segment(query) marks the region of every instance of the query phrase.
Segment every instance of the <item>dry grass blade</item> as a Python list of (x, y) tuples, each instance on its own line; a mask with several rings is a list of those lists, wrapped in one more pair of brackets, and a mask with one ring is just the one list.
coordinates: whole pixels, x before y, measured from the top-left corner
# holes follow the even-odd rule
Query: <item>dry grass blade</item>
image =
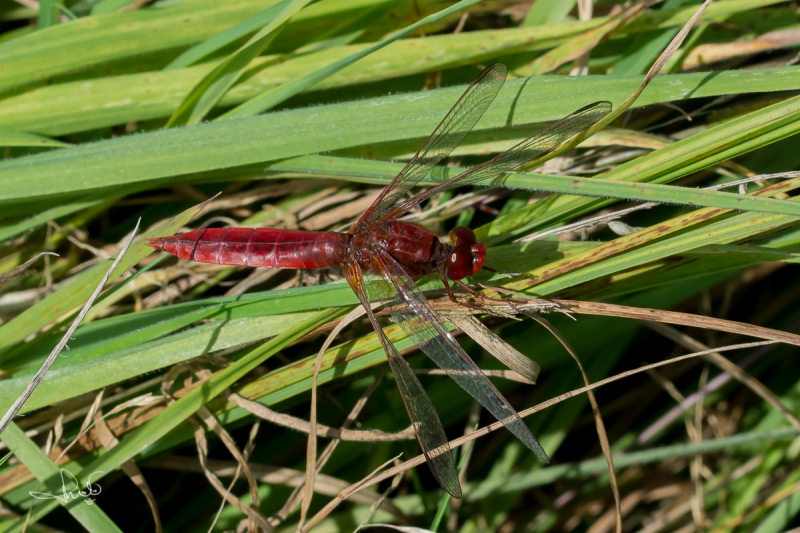
[(194, 426), (194, 434), (197, 446), (200, 463), (204, 473), (211, 484), (223, 497), (228, 503), (234, 506), (244, 513), (255, 525), (265, 531), (272, 531), (272, 528), (264, 516), (244, 503), (230, 492), (221, 482), (217, 476), (212, 473), (207, 464), (208, 458), (208, 446), (203, 425), (194, 417), (190, 418)]
[(141, 221), (139, 220), (113, 263), (68, 329), (63, 337), (53, 350), (29, 384), (0, 420), (0, 434), (1, 434), (31, 395), (64, 348), (102, 290), (113, 271), (114, 271), (131, 244)]
[(375, 528), (376, 527), (384, 528), (403, 533), (435, 533), (432, 531), (427, 529), (411, 526), (398, 526), (390, 524), (371, 524), (369, 525), (364, 525), (361, 529)]
[[(379, 474), (383, 469), (391, 463), (396, 462), (402, 454), (385, 462), (362, 479), (341, 492), (303, 526), (302, 528), (298, 527), (298, 533), (308, 533), (322, 520), (330, 514), (337, 506), (343, 502), (353, 494), (367, 487), (377, 483), (376, 478), (381, 480), (401, 474), (408, 468), (399, 468), (403, 465), (398, 465), (391, 469)], [(392, 471), (392, 475), (384, 475), (387, 471)], [(425, 457), (421, 454), (422, 460), (425, 463)]]
[[(353, 423), (365, 404), (367, 399), (377, 388), (380, 382), (380, 376), (367, 388), (351, 411), (343, 426), (346, 427)], [(316, 476), (332, 454), (338, 444), (339, 440), (333, 440), (325, 449), (317, 462), (317, 466), (315, 476)], [(305, 487), (301, 486), (292, 495), (281, 510), (278, 518), (285, 519), (296, 504), (299, 491)], [(298, 531), (305, 530), (300, 522), (298, 526)], [(338, 504), (338, 503), (329, 509), (331, 510)], [(334, 498), (333, 503), (339, 500)], [(321, 513), (329, 507), (326, 507)], [(389, 462), (396, 460), (395, 458)]]
[[(316, 428), (317, 435), (324, 438), (331, 438), (345, 441), (368, 442), (390, 442), (415, 438), (413, 427), (409, 427), (402, 431), (394, 433), (388, 433), (378, 430), (356, 430), (332, 427), (317, 423)], [(311, 430), (311, 423), (293, 416), (271, 410), (262, 404), (246, 398), (234, 393), (228, 396), (228, 401), (258, 417), (275, 424), (308, 434)]]
[[(214, 488), (222, 495), (224, 500), (240, 509), (247, 517), (247, 530), (256, 533), (259, 527), (263, 529), (267, 524), (266, 518), (260, 514), (260, 504), (258, 492), (258, 485), (245, 457), (238, 449), (233, 439), (207, 407), (203, 406), (189, 418), (194, 427), (194, 434), (203, 472)], [(203, 428), (203, 424), (213, 431), (220, 439), (235, 459), (247, 478), (251, 501), (249, 508), (230, 492), (230, 488), (226, 488), (215, 474), (207, 468), (207, 458), (208, 447)], [(170, 393), (170, 389), (179, 375), (186, 373), (184, 383), (187, 387), (192, 384), (192, 374), (201, 382), (210, 378), (213, 374), (208, 369), (198, 366), (203, 362), (209, 362), (223, 367), (229, 365), (228, 361), (217, 356), (205, 355), (183, 364), (175, 365), (165, 376), (161, 385), (162, 392), (170, 401), (174, 401), (174, 397)]]
[(640, 308), (595, 302), (588, 302), (568, 300), (553, 300), (565, 311), (577, 314), (624, 317), (651, 322), (659, 322), (720, 331), (771, 340), (797, 346), (800, 346), (800, 336), (790, 333), (739, 322), (692, 314), (659, 310), (650, 308)]
[[(593, 390), (605, 385), (652, 369), (697, 357), (713, 352), (721, 352), (774, 344), (776, 341), (762, 341), (750, 343), (738, 344), (680, 356), (625, 372), (566, 393), (519, 412), (519, 416), (523, 418), (548, 408), (580, 394)], [(414, 458), (378, 474), (374, 474), (352, 485), (340, 493), (335, 500), (336, 504), (330, 503), (319, 513), (310, 519), (302, 531), (307, 532), (328, 515), (336, 505), (362, 489), (372, 486), (399, 473), (422, 464), (426, 461), (424, 454)], [(501, 422), (495, 422), (472, 433), (450, 441), (449, 446), (454, 448), (504, 427)]]
[(371, 505), (369, 513), (359, 526), (354, 532), (354, 533), (366, 527), (368, 527), (367, 524), (379, 507), (384, 504), (389, 494), (396, 490), (403, 476), (403, 472), (399, 473), (393, 478), (389, 488), (387, 488), (377, 501)]
[(474, 316), (449, 313), (445, 317), (486, 350), (522, 378), (523, 382), (535, 384), (540, 371), (539, 365), (515, 349), (486, 327)]
[(633, 212), (654, 207), (661, 204), (654, 202), (646, 202), (646, 203), (623, 209), (610, 213), (597, 216), (582, 220), (557, 228), (525, 236), (514, 241), (516, 243), (528, 242), (540, 240), (555, 235), (560, 235), (590, 228), (590, 227), (611, 222)]
[[(607, 39), (617, 30), (644, 12), (648, 5), (654, 2), (640, 2), (634, 4), (621, 13), (613, 17), (607, 22), (598, 28), (590, 30), (583, 35), (565, 43), (540, 57), (533, 64), (529, 75), (542, 75), (551, 72), (567, 62), (574, 60), (579, 63), (582, 58), (587, 58), (590, 51)], [(583, 9), (581, 9), (581, 20), (586, 20)], [(588, 12), (591, 16), (591, 7)], [(580, 67), (574, 70), (580, 71)]]
[[(639, 88), (610, 113), (585, 131), (577, 135), (570, 141), (547, 156), (549, 158), (554, 158), (573, 148), (611, 123), (624, 113), (638, 98), (653, 78), (657, 75), (668, 60), (681, 45), (696, 22), (713, 0), (705, 0), (688, 22), (683, 27), (662, 53), (649, 70)], [(525, 167), (530, 168), (541, 164), (541, 159), (530, 163)]]
[[(313, 495), (314, 479), (317, 471), (316, 458), (317, 445), (316, 438), (317, 430), (316, 426), (317, 408), (317, 381), (324, 354), (338, 335), (346, 326), (367, 312), (362, 306), (358, 306), (345, 316), (336, 326), (330, 334), (319, 351), (316, 359), (311, 388), (310, 429), (308, 433), (306, 479), (303, 491), (303, 502), (301, 508), (301, 515), (298, 528), (302, 528)], [(335, 446), (336, 439), (330, 444)]]
[[(771, 508), (796, 493), (800, 488), (800, 480), (799, 480), (783, 488), (765, 500), (762, 504), (735, 518), (730, 520), (721, 527), (713, 529), (710, 533), (721, 533), (732, 530), (746, 521), (754, 515), (767, 509)], [(788, 533), (796, 533), (800, 532), (800, 528), (796, 528), (785, 532)]]
[(46, 255), (50, 255), (58, 257), (58, 254), (51, 252), (41, 252), (36, 255), (24, 263), (12, 269), (7, 272), (0, 274), (0, 287), (2, 287), (8, 280), (12, 279), (23, 272), (29, 267), (37, 260), (41, 257)]
[[(139, 489), (145, 497), (150, 508), (154, 520), (156, 533), (162, 533), (163, 529), (161, 521), (156, 498), (142, 473), (133, 461), (129, 460), (123, 463), (121, 467), (123, 471)], [(94, 420), (97, 434), (103, 445), (106, 449), (110, 449), (117, 445), (119, 441), (110, 430), (103, 419), (102, 409), (98, 409), (94, 416)]]
[(724, 370), (747, 387), (782, 414), (791, 425), (800, 430), (800, 421), (794, 414), (776, 395), (760, 382), (734, 363), (697, 340), (667, 325), (655, 323), (646, 326), (684, 347), (691, 350), (712, 350), (704, 358)]
[[(104, 393), (104, 389), (98, 393), (90, 407), (76, 436), (61, 452), (57, 460), (60, 460), (79, 440), (89, 430), (93, 423), (95, 413), (99, 411), (101, 407)], [(106, 425), (106, 429), (110, 432), (110, 430)], [(99, 432), (97, 437), (100, 437)]]
[[(621, 500), (609, 442), (598, 404), (592, 390), (587, 390), (587, 395), (591, 405), (600, 444), (607, 463), (609, 475), (609, 479), (614, 496), (616, 511), (616, 529), (617, 533), (621, 533), (622, 527), (622, 512), (620, 500)], [(570, 344), (557, 329), (548, 321), (539, 315), (528, 312), (525, 314), (544, 326), (558, 340), (571, 356), (576, 363), (581, 373), (583, 379), (587, 387), (591, 385), (588, 377), (578, 356)]]
[[(255, 447), (255, 441), (260, 425), (260, 421), (256, 421), (251, 428), (247, 443), (243, 453), (243, 462), (237, 461), (234, 474), (227, 490), (230, 492), (237, 481), (239, 476), (243, 469), (243, 464), (247, 465), (248, 468), (253, 476), (255, 477), (249, 464), (249, 459)], [(224, 499), (219, 508), (209, 529), (209, 531), (213, 530), (224, 508)]]
[[(260, 516), (260, 501), (257, 482), (250, 468), (245, 454), (241, 453), (237, 447), (233, 439), (207, 407), (203, 407), (197, 412), (197, 416), (219, 437), (236, 461), (238, 465), (245, 474), (248, 484), (251, 500), (250, 508)], [(255, 521), (249, 513), (248, 518), (253, 522), (251, 529), (255, 529)], [(226, 490), (230, 493), (230, 488)]]
[[(529, 379), (514, 371), (508, 370), (493, 370), (481, 369), (481, 372), (488, 377), (497, 377), (530, 385), (535, 384), (529, 380)], [(420, 375), (437, 375), (441, 376), (464, 375), (472, 375), (472, 372), (445, 371), (440, 369), (414, 369), (414, 373)]]
[[(664, 414), (651, 424), (642, 432), (638, 436), (635, 444), (640, 446), (646, 444), (678, 418), (700, 400), (701, 392), (706, 395), (718, 390), (730, 381), (733, 377), (727, 372), (723, 372), (711, 380), (706, 387), (701, 391), (696, 392), (690, 395), (677, 405)], [(774, 344), (762, 347), (742, 359), (736, 365), (743, 369), (768, 354), (777, 345)], [(797, 320), (786, 329), (793, 330), (800, 326), (800, 320)]]
[[(249, 467), (258, 481), (263, 484), (284, 486), (294, 488), (302, 487), (305, 479), (305, 471), (250, 462)], [(203, 468), (196, 458), (184, 456), (168, 455), (149, 460), (143, 467), (180, 472), (187, 472), (204, 474)], [(323, 474), (316, 475), (315, 492), (321, 495), (334, 497), (351, 484), (347, 481)], [(235, 461), (215, 460), (208, 460), (205, 465), (215, 476), (222, 478), (235, 478), (236, 474), (240, 469), (239, 463)], [(372, 505), (381, 498), (375, 492), (363, 491), (353, 496), (352, 501), (367, 505)], [(381, 507), (400, 519), (405, 515), (390, 501), (384, 501)]]

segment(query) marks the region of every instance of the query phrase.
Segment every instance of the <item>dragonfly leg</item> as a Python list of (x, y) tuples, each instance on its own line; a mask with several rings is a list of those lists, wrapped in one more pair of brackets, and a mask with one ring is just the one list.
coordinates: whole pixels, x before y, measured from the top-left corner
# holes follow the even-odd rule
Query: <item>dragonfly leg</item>
[(492, 273), (499, 274), (504, 274), (516, 276), (518, 276), (521, 274), (514, 272), (497, 270), (486, 266), (482, 266), (481, 269)]
[[(451, 287), (447, 278), (441, 273), (439, 273), (448, 296), (451, 301), (461, 306), (473, 309), (499, 317), (504, 318), (508, 316), (496, 312), (484, 306), (475, 303), (468, 299), (461, 300), (457, 298)], [(479, 298), (483, 301), (498, 302), (504, 305), (509, 305), (508, 300), (503, 300), (491, 298), (487, 298), (481, 295), (464, 283), (458, 280), (452, 280), (458, 285), (475, 298)]]

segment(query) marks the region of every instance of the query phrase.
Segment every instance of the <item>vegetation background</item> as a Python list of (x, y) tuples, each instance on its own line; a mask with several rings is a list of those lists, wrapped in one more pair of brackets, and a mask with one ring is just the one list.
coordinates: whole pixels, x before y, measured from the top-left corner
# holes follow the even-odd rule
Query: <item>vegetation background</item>
[[(624, 531), (785, 531), (800, 527), (799, 375), (796, 362), (800, 316), (798, 179), (800, 115), (800, 8), (795, 1), (717, 0), (709, 5), (651, 83), (628, 107), (647, 70), (701, 6), (697, 0), (632, 3), (610, 0), (464, 0), (233, 0), (3, 0), (0, 4), (0, 245), (0, 404), (6, 412), (65, 332), (141, 217), (140, 233), (49, 373), (2, 436), (7, 457), (0, 469), (0, 531), (227, 531), (267, 524), (279, 531), (351, 532), (367, 521), (437, 531), (615, 531), (616, 491)], [(333, 322), (358, 303), (339, 273), (256, 270), (192, 263), (152, 253), (143, 239), (212, 225), (344, 230), (419, 146), (482, 67), (499, 60), (509, 65), (509, 81), (476, 129), (449, 159), (449, 166), (469, 167), (525, 138), (548, 123), (596, 100), (610, 100), (620, 113), (602, 131), (530, 172), (513, 174), (499, 182), (440, 195), (409, 216), (444, 235), (456, 224), (470, 225), (489, 247), (487, 265), (523, 275), (479, 276), (475, 281), (559, 301), (574, 314), (546, 314), (594, 382), (688, 353), (707, 352), (601, 386), (594, 390), (617, 472), (610, 478), (589, 399), (581, 393), (540, 410), (526, 419), (554, 462), (545, 467), (504, 429), (454, 449), (464, 483), (464, 500), (450, 500), (421, 465), (354, 492), (350, 485), (419, 453), (393, 379), (368, 323), (358, 322), (339, 335), (323, 357), (318, 390), (318, 423), (340, 428), (354, 407), (362, 408), (348, 440), (319, 439), (319, 449), (331, 446), (303, 518), (295, 490), (303, 484), (314, 359)], [(460, 342), (519, 411), (584, 386), (581, 371), (554, 334), (535, 321), (482, 317), (485, 325), (542, 368), (537, 384), (523, 383), (465, 334)], [(492, 422), (451, 380), (436, 374), (420, 376), (451, 439)], [(66, 504), (32, 497), (31, 492), (61, 494), (60, 467), (101, 489), (92, 506), (79, 497)], [(432, 366), (387, 322), (388, 331), (421, 374)], [(726, 346), (767, 339), (771, 343), (724, 352)], [(728, 189), (703, 189), (750, 179)], [(442, 287), (430, 281), (430, 298)]]

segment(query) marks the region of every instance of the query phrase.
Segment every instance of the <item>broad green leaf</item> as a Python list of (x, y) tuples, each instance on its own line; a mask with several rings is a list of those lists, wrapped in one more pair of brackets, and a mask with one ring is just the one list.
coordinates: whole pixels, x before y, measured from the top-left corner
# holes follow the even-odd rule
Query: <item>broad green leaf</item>
[[(4, 431), (1, 438), (8, 448), (14, 450), (14, 455), (44, 484), (44, 488), (36, 492), (58, 496), (63, 499), (64, 493), (76, 487), (71, 485), (63, 489), (61, 470), (13, 421)], [(54, 506), (61, 502), (74, 518), (90, 533), (117, 532), (122, 532), (98, 505), (88, 504), (81, 498), (70, 499), (67, 503), (51, 498), (42, 500), (41, 504)], [(102, 475), (95, 474), (90, 477), (83, 477), (84, 482), (78, 489), (86, 490), (85, 481), (91, 481), (94, 490), (98, 489), (96, 482)], [(69, 472), (76, 477), (81, 473), (79, 471)], [(26, 520), (20, 520), (16, 525), (21, 527), (20, 523)]]
[(272, 108), (293, 96), (315, 85), (324, 79), (378, 50), (430, 23), (434, 22), (477, 3), (480, 0), (464, 0), (435, 14), (421, 20), (365, 49), (316, 70), (304, 76), (282, 85), (250, 100), (221, 116), (220, 119), (236, 118), (249, 116), (261, 113)]
[(264, 17), (269, 21), (263, 28), (195, 85), (167, 122), (167, 127), (199, 123), (241, 76), (249, 63), (264, 51), (275, 38), (288, 20), (308, 4), (312, 0), (283, 0), (266, 10), (270, 13)]

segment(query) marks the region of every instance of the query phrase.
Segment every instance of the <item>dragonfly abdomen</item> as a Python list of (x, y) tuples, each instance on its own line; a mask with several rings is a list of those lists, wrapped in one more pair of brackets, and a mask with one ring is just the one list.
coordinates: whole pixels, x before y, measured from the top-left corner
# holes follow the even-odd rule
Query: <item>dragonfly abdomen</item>
[(347, 251), (348, 235), (334, 232), (313, 232), (267, 228), (211, 228), (151, 240), (149, 245), (184, 259), (215, 264), (296, 269), (312, 269), (340, 265)]

